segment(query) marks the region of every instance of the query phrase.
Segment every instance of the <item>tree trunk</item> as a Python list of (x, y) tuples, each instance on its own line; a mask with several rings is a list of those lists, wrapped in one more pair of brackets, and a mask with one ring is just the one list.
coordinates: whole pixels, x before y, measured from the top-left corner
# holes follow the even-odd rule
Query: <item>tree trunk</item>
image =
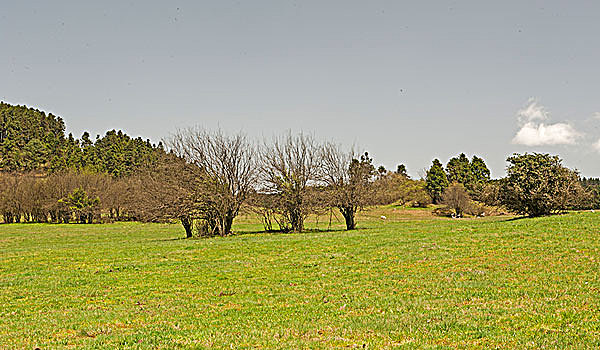
[(224, 224), (224, 230), (223, 235), (228, 235), (231, 233), (232, 229), (233, 222), (234, 218), (233, 215), (228, 215), (225, 217)]
[(294, 232), (302, 232), (304, 227), (304, 219), (302, 215), (301, 210), (299, 207), (293, 208), (289, 211), (290, 219), (291, 230)]
[(345, 216), (345, 219), (347, 230), (351, 230), (355, 229), (355, 225), (354, 216), (353, 214), (350, 214)]
[(13, 222), (13, 218), (12, 214), (8, 213), (4, 213), (3, 215), (4, 221), (4, 223), (11, 223)]
[(193, 224), (193, 220), (189, 217), (185, 216), (181, 216), (180, 219), (181, 223), (185, 230), (186, 234), (186, 238), (191, 238), (193, 235), (192, 228)]
[(353, 207), (340, 207), (339, 209), (345, 220), (347, 230), (354, 230), (356, 227), (355, 219), (355, 215), (356, 209)]
[(300, 215), (296, 215), (292, 214), (291, 217), (291, 228), (293, 232), (298, 232), (298, 233), (303, 231), (303, 221)]

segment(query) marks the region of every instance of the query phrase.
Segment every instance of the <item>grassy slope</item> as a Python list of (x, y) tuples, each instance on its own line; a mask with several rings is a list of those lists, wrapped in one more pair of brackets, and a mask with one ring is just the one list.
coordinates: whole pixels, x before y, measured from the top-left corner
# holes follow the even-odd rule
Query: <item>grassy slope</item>
[[(277, 348), (313, 348), (350, 347), (385, 348), (400, 345), (407, 347), (515, 347), (519, 348), (600, 347), (599, 214), (583, 213), (536, 219), (509, 220), (494, 218), (466, 220), (427, 219), (421, 210), (395, 212), (388, 208), (366, 214), (372, 218), (355, 231), (311, 232), (300, 234), (249, 234), (217, 239), (183, 240), (180, 226), (129, 223), (106, 225), (0, 225), (0, 348), (55, 348), (63, 346), (97, 348), (188, 348), (192, 347)], [(237, 231), (255, 231), (261, 227), (240, 219)], [(384, 212), (389, 220), (376, 219)]]

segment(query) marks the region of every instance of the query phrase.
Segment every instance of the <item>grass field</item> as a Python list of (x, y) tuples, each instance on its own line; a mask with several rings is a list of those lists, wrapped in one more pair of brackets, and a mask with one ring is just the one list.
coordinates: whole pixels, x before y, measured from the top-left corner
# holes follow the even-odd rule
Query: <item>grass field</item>
[[(359, 229), (348, 233), (335, 224), (333, 231), (313, 231), (301, 234), (277, 234), (253, 233), (262, 227), (243, 217), (235, 227), (239, 235), (224, 238), (184, 240), (180, 225), (125, 223), (101, 225), (60, 225), (28, 224), (0, 225), (0, 348), (12, 349), (99, 348), (282, 348), (289, 349), (312, 348), (600, 348), (600, 213), (578, 213), (534, 219), (485, 218), (452, 220), (431, 217), (428, 211), (385, 207), (363, 214)], [(319, 224), (323, 229), (328, 225), (323, 218)]]

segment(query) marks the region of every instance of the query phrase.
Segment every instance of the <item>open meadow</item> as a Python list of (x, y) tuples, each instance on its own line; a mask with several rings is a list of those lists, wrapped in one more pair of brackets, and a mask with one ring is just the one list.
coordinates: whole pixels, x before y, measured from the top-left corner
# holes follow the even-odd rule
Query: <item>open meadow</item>
[(241, 216), (234, 226), (234, 235), (223, 238), (185, 239), (181, 225), (126, 223), (104, 224), (20, 224), (0, 225), (0, 348), (12, 349), (99, 348), (143, 349), (199, 348), (446, 348), (600, 348), (600, 213), (575, 212), (560, 216), (518, 219), (503, 217), (453, 220), (433, 217), (429, 209), (404, 209), (387, 206), (360, 213), (357, 230), (346, 232), (338, 221), (327, 231), (328, 218), (306, 224), (310, 231), (299, 234), (261, 233), (262, 227), (255, 219)]

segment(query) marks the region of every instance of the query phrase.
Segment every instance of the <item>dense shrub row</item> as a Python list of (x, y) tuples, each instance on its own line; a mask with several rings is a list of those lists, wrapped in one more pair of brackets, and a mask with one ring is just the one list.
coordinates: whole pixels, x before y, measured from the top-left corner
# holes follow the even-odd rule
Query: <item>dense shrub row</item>
[(65, 223), (73, 222), (88, 223), (100, 221), (102, 212), (105, 220), (116, 220), (123, 219), (124, 209), (128, 205), (128, 179), (114, 178), (102, 173), (94, 173), (71, 170), (66, 170), (50, 174), (30, 173), (0, 173), (0, 213), (4, 223), (33, 222), (42, 222)]

